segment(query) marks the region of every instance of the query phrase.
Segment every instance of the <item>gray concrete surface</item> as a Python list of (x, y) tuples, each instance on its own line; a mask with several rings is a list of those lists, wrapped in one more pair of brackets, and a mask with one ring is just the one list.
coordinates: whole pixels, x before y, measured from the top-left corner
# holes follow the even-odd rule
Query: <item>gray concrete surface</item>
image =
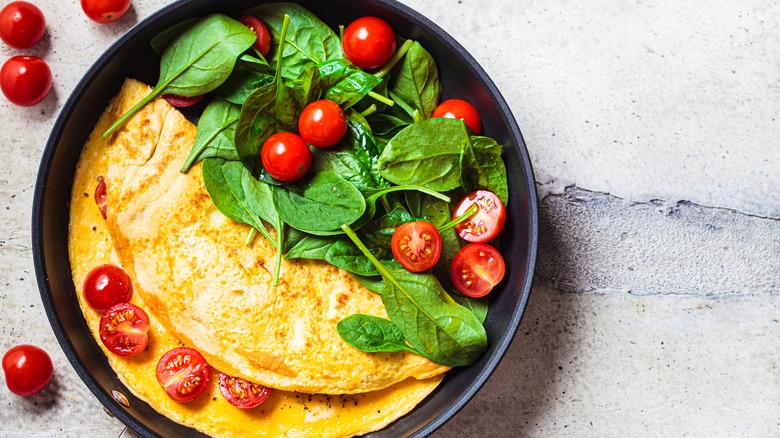
[[(702, 2), (598, 0), (594, 2), (486, 0), (404, 0), (454, 36), (482, 64), (507, 99), (523, 131), (534, 163), (540, 196), (541, 245), (533, 295), (515, 341), (493, 377), (471, 403), (437, 433), (436, 437), (463, 436), (673, 436), (780, 437), (780, 178), (780, 27), (780, 2), (706, 0)], [(0, 353), (19, 343), (34, 343), (48, 350), (55, 363), (55, 380), (42, 394), (29, 398), (15, 397), (0, 384), (0, 437), (116, 437), (123, 425), (108, 416), (70, 368), (49, 327), (35, 285), (30, 244), (32, 191), (43, 144), (62, 104), (92, 61), (127, 29), (165, 4), (166, 0), (134, 0), (129, 15), (111, 25), (89, 23), (76, 2), (33, 0), (45, 13), (49, 26), (44, 40), (31, 50), (17, 51), (0, 45), (0, 58), (29, 52), (47, 59), (55, 75), (53, 92), (35, 108), (16, 108), (0, 98), (0, 150), (8, 167), (0, 175), (0, 318)]]

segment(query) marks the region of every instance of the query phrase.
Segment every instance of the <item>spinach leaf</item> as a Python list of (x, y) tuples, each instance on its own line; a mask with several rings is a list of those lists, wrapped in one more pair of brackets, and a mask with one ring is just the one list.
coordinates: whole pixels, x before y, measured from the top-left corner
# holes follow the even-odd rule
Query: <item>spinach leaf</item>
[(185, 174), (194, 163), (205, 158), (214, 157), (223, 158), (227, 160), (238, 160), (238, 154), (233, 140), (240, 112), (240, 106), (232, 104), (220, 98), (215, 98), (206, 108), (198, 121), (196, 137), (193, 145), (180, 171)]
[(145, 105), (163, 93), (175, 94), (185, 96), (198, 96), (214, 90), (228, 78), (239, 55), (251, 46), (256, 38), (255, 33), (239, 22), (221, 14), (214, 14), (202, 19), (174, 39), (162, 55), (159, 80), (153, 91), (120, 118), (103, 134), (103, 138), (107, 138)]
[(389, 91), (398, 96), (407, 104), (418, 111), (424, 120), (430, 118), (439, 101), (441, 89), (437, 67), (433, 58), (416, 40), (411, 46), (405, 56), (392, 70), (389, 85)]
[(381, 276), (362, 276), (353, 274), (352, 277), (360, 284), (367, 289), (373, 292), (381, 294), (382, 289), (383, 285), (383, 281)]
[(379, 275), (379, 273), (368, 258), (350, 241), (343, 237), (337, 240), (329, 249), (324, 259), (331, 264), (344, 270), (351, 273), (362, 276), (374, 276)]
[(489, 308), (487, 300), (487, 297), (480, 299), (472, 298), (458, 294), (453, 294), (452, 296), (453, 300), (473, 313), (482, 324), (485, 322)]
[(462, 187), (468, 192), (478, 189), (486, 189), (494, 192), (506, 206), (508, 199), (508, 191), (506, 169), (502, 157), (503, 147), (491, 138), (482, 136), (471, 136), (464, 152), (462, 163), (463, 173)]
[(150, 42), (150, 44), (153, 50), (157, 55), (162, 56), (167, 48), (176, 38), (200, 19), (198, 16), (175, 24), (156, 35)]
[(392, 186), (374, 191), (365, 200), (366, 208), (364, 214), (358, 220), (351, 224), (356, 228), (360, 228), (371, 220), (375, 216), (377, 209), (376, 203), (381, 199), (390, 193), (402, 191), (419, 191), (440, 199), (449, 202), (450, 198), (445, 195), (441, 194), (422, 186), (406, 185), (401, 186)]
[(389, 320), (370, 315), (358, 314), (353, 314), (341, 320), (337, 325), (337, 331), (342, 338), (350, 345), (364, 352), (394, 352), (407, 351), (419, 354), (415, 349), (406, 344), (404, 336), (396, 325)]
[(325, 260), (328, 252), (335, 243), (337, 238), (329, 236), (317, 236), (309, 234), (291, 227), (286, 240), (286, 245), (285, 258), (288, 259), (302, 258), (318, 260)]
[[(362, 236), (374, 246), (385, 249), (389, 251), (391, 247), (391, 242), (395, 229), (402, 224), (416, 219), (401, 205), (396, 205), (391, 211), (374, 219), (360, 229)], [(381, 259), (384, 257), (376, 257)]]
[(226, 82), (217, 89), (217, 93), (229, 102), (240, 105), (243, 105), (249, 96), (256, 90), (261, 87), (271, 83), (275, 80), (273, 75), (257, 73), (243, 68), (236, 68)]
[(321, 63), (318, 66), (323, 82), (324, 98), (331, 100), (335, 102), (344, 109), (347, 109), (354, 105), (358, 102), (383, 81), (381, 79), (352, 65), (345, 59), (331, 59)]

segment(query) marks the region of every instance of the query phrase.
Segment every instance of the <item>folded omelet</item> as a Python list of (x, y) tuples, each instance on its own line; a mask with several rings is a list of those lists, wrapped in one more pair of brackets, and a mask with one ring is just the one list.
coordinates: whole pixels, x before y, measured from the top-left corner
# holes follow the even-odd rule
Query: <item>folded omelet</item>
[[(345, 317), (358, 312), (387, 318), (380, 296), (363, 288), (344, 271), (320, 262), (301, 260), (283, 261), (279, 285), (272, 288), (275, 249), (266, 239), (258, 238), (250, 245), (245, 244), (250, 227), (229, 220), (216, 209), (203, 185), (199, 163), (186, 174), (178, 172), (194, 140), (196, 128), (164, 100), (157, 99), (138, 112), (124, 127), (105, 141), (100, 133), (152, 90), (136, 80), (127, 80), (100, 120), (82, 152), (72, 190), (69, 247), (73, 275), (82, 310), (97, 341), (99, 313), (87, 306), (80, 286), (87, 271), (103, 262), (120, 264), (132, 278), (134, 290), (133, 302), (146, 310), (152, 322), (148, 349), (136, 357), (122, 358), (105, 350), (110, 362), (130, 391), (170, 418), (216, 436), (260, 436), (289, 435), (348, 436), (378, 430), (412, 409), (439, 384), (447, 368), (410, 353), (364, 353), (346, 344), (336, 332), (336, 324)], [(156, 380), (154, 371), (158, 360), (167, 351), (182, 344), (197, 349), (215, 370), (273, 388), (272, 396), (259, 407), (245, 411), (228, 404), (217, 391), (215, 374), (208, 390), (193, 402), (182, 404), (169, 399)], [(99, 176), (107, 181), (107, 217), (104, 221), (92, 197)]]

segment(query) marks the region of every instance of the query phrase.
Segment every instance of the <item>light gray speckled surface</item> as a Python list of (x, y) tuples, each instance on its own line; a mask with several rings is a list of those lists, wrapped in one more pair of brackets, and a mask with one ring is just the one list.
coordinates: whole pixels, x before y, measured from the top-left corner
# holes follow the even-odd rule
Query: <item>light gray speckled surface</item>
[[(777, 2), (708, 0), (691, 5), (670, 0), (628, 2), (604, 0), (594, 2), (486, 0), (403, 1), (437, 23), (466, 47), (490, 74), (509, 103), (526, 138), (539, 183), (541, 239), (536, 284), (523, 322), (509, 353), (485, 388), (436, 436), (780, 436), (780, 148), (776, 147), (780, 132), (780, 6)], [(2, 59), (22, 52), (41, 56), (49, 63), (55, 76), (53, 92), (35, 108), (17, 108), (0, 99), (0, 149), (9, 168), (0, 176), (0, 340), (0, 353), (19, 343), (34, 343), (48, 350), (55, 363), (55, 380), (43, 393), (25, 400), (0, 387), (0, 436), (119, 436), (123, 426), (107, 416), (67, 363), (48, 325), (35, 284), (30, 245), (30, 212), (35, 178), (42, 149), (58, 110), (84, 72), (106, 47), (134, 24), (167, 3), (163, 0), (135, 0), (129, 14), (117, 23), (103, 26), (87, 21), (76, 2), (35, 0), (48, 19), (48, 33), (37, 47), (23, 52), (0, 47)]]

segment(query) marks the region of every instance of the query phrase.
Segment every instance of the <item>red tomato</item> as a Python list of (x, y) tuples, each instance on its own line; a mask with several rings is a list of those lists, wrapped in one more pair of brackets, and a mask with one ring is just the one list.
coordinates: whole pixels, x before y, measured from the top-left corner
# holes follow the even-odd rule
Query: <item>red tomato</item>
[(250, 29), (255, 33), (257, 38), (253, 45), (257, 51), (261, 53), (263, 57), (267, 58), (270, 51), (271, 39), (269, 31), (262, 21), (255, 17), (250, 15), (245, 15), (239, 18), (239, 21)]
[(475, 135), (481, 135), (482, 129), (481, 119), (476, 109), (469, 103), (460, 99), (449, 99), (439, 104), (435, 109), (432, 115), (435, 118), (450, 118), (463, 120)]
[(186, 347), (179, 347), (171, 350), (164, 354), (158, 363), (156, 370), (157, 379), (169, 397), (178, 402), (189, 402), (198, 397), (208, 386), (210, 379), (210, 367), (204, 358), (197, 350)]
[(101, 264), (91, 270), (86, 276), (83, 283), (84, 296), (89, 305), (96, 310), (100, 311), (104, 311), (116, 304), (128, 302), (132, 295), (132, 283), (130, 278), (126, 272), (120, 267), (110, 264)]
[(466, 196), (458, 205), (453, 212), (453, 220), (462, 215), (475, 203), (478, 207), (477, 212), (469, 219), (454, 227), (462, 239), (472, 242), (486, 242), (496, 237), (503, 228), (506, 217), (506, 210), (501, 200), (492, 192), (485, 190), (478, 190)]
[(96, 203), (104, 219), (106, 219), (107, 205), (107, 186), (105, 180), (102, 175), (98, 177), (98, 184), (95, 190), (94, 197)]
[(189, 107), (194, 105), (200, 102), (206, 95), (201, 95), (189, 97), (171, 94), (166, 94), (162, 96), (170, 105), (181, 108), (185, 107)]
[(412, 272), (421, 272), (434, 266), (440, 258), (442, 246), (442, 239), (436, 227), (428, 221), (420, 220), (405, 223), (396, 228), (391, 239), (391, 250), (396, 260), (406, 269)]
[(6, 5), (0, 12), (0, 38), (9, 46), (16, 49), (25, 49), (33, 46), (41, 39), (45, 31), (45, 19), (43, 14), (39, 8), (32, 4), (24, 1), (13, 1)]
[(5, 376), (6, 384), (10, 391), (21, 396), (30, 396), (42, 390), (51, 380), (53, 373), (53, 365), (49, 356), (45, 351), (38, 347), (31, 345), (24, 344), (13, 347), (6, 352), (2, 360), (2, 365)]
[(111, 352), (120, 356), (133, 356), (141, 353), (146, 347), (148, 343), (148, 331), (150, 323), (148, 316), (142, 309), (130, 303), (119, 303), (106, 310), (101, 317), (99, 325), (99, 333), (101, 341)]
[(264, 143), (261, 150), (261, 161), (263, 166), (271, 176), (281, 181), (290, 182), (297, 180), (306, 174), (311, 165), (312, 159), (312, 155), (305, 141), (299, 136), (293, 133), (287, 132), (280, 132), (270, 136)]
[(271, 393), (271, 389), (236, 377), (232, 377), (220, 372), (219, 381), (219, 385), (221, 393), (228, 402), (237, 407), (244, 409), (254, 408), (264, 402)]
[(345, 135), (347, 128), (347, 123), (345, 115), (340, 106), (331, 100), (323, 99), (311, 103), (304, 108), (300, 116), (298, 124), (298, 129), (301, 137), (308, 143), (317, 147), (327, 147), (332, 146), (339, 142)]
[(52, 83), (52, 74), (46, 62), (39, 58), (32, 56), (14, 56), (7, 60), (0, 69), (0, 88), (8, 100), (19, 106), (32, 106), (43, 100), (50, 90)]
[(382, 19), (371, 16), (364, 16), (350, 23), (343, 32), (342, 47), (346, 58), (355, 65), (365, 70), (375, 69), (381, 67), (392, 57), (396, 47), (396, 36), (390, 25)]
[(85, 14), (92, 20), (103, 24), (115, 21), (125, 15), (130, 6), (130, 0), (81, 0), (81, 6)]
[(484, 296), (491, 291), (493, 287), (503, 279), (505, 272), (505, 263), (500, 253), (491, 245), (483, 243), (471, 243), (462, 248), (454, 257), (451, 267), (451, 277), (458, 290), (469, 297), (478, 298)]

